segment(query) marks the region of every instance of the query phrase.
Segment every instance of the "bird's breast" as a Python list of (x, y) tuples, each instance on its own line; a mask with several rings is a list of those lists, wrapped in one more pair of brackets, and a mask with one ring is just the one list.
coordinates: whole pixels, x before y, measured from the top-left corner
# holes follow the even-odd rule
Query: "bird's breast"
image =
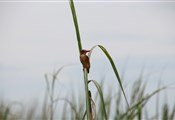
[(81, 55), (80, 56), (80, 60), (82, 61), (86, 61), (87, 57), (87, 56), (83, 54)]

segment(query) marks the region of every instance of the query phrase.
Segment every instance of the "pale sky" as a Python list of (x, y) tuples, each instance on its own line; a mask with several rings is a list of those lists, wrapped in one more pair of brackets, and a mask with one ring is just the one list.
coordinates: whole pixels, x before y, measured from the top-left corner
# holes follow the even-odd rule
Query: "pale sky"
[[(60, 75), (61, 83), (66, 89), (70, 89), (70, 85), (79, 83), (83, 86), (81, 70), (82, 70), (81, 65), (79, 62), (78, 50), (74, 27), (71, 12), (69, 7), (69, 3), (66, 1), (64, 2), (0, 2), (0, 95), (8, 99), (15, 100), (24, 100), (30, 98), (39, 96), (43, 91), (45, 86), (44, 79), (44, 73), (52, 73), (54, 69), (57, 69), (63, 65), (70, 64)], [(175, 74), (174, 76), (175, 67), (175, 2), (91, 2), (75, 2), (76, 7), (82, 42), (85, 49), (90, 49), (93, 45), (102, 44), (107, 49), (116, 62), (121, 74), (126, 62), (126, 83), (134, 82), (134, 78), (137, 78), (141, 68), (145, 64), (146, 72), (155, 72), (158, 76), (165, 67), (165, 69), (162, 78), (162, 84), (169, 84), (175, 82)], [(93, 79), (100, 79), (105, 73), (108, 78), (115, 79), (108, 62), (104, 57), (100, 50), (95, 50), (92, 56), (92, 66), (90, 76)], [(155, 90), (157, 85), (157, 81), (150, 81), (148, 85), (151, 90)], [(170, 101), (173, 102), (174, 98), (170, 89)]]

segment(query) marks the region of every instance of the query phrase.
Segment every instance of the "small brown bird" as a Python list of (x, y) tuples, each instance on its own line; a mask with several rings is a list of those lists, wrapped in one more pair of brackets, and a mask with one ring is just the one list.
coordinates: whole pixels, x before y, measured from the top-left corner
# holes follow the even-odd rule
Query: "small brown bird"
[(85, 49), (81, 50), (80, 55), (80, 60), (83, 66), (83, 70), (86, 69), (89, 74), (90, 65), (90, 62), (89, 57), (85, 54), (88, 52), (90, 52), (90, 50), (83, 50)]

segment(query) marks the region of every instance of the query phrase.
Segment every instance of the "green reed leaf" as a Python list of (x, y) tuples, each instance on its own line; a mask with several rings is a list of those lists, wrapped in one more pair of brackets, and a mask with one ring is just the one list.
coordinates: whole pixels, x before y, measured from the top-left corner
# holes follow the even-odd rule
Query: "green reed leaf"
[(79, 52), (82, 50), (82, 47), (80, 34), (79, 29), (78, 22), (75, 9), (73, 0), (70, 0), (69, 2), (72, 14), (73, 19), (76, 32), (77, 42), (78, 42)]
[(89, 82), (93, 82), (98, 91), (98, 92), (100, 96), (100, 98), (102, 102), (102, 107), (105, 119), (107, 120), (107, 115), (105, 105), (103, 94), (103, 93), (99, 84), (97, 84), (99, 83), (94, 80), (90, 80)]
[(91, 51), (88, 55), (90, 59), (91, 54), (93, 49), (98, 46), (103, 52), (105, 54), (109, 61), (112, 67), (116, 77), (119, 83), (120, 87), (122, 91), (128, 107), (129, 109), (129, 104), (124, 90), (120, 77), (116, 67), (112, 58), (106, 49), (101, 45), (97, 45), (91, 48)]

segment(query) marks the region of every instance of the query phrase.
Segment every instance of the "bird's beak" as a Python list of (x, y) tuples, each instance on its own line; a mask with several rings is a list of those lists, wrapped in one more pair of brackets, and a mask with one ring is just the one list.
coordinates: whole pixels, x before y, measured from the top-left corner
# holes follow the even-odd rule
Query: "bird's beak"
[(90, 50), (86, 50), (86, 52), (90, 52)]
[(90, 50), (86, 50), (86, 54), (88, 52), (90, 52)]

